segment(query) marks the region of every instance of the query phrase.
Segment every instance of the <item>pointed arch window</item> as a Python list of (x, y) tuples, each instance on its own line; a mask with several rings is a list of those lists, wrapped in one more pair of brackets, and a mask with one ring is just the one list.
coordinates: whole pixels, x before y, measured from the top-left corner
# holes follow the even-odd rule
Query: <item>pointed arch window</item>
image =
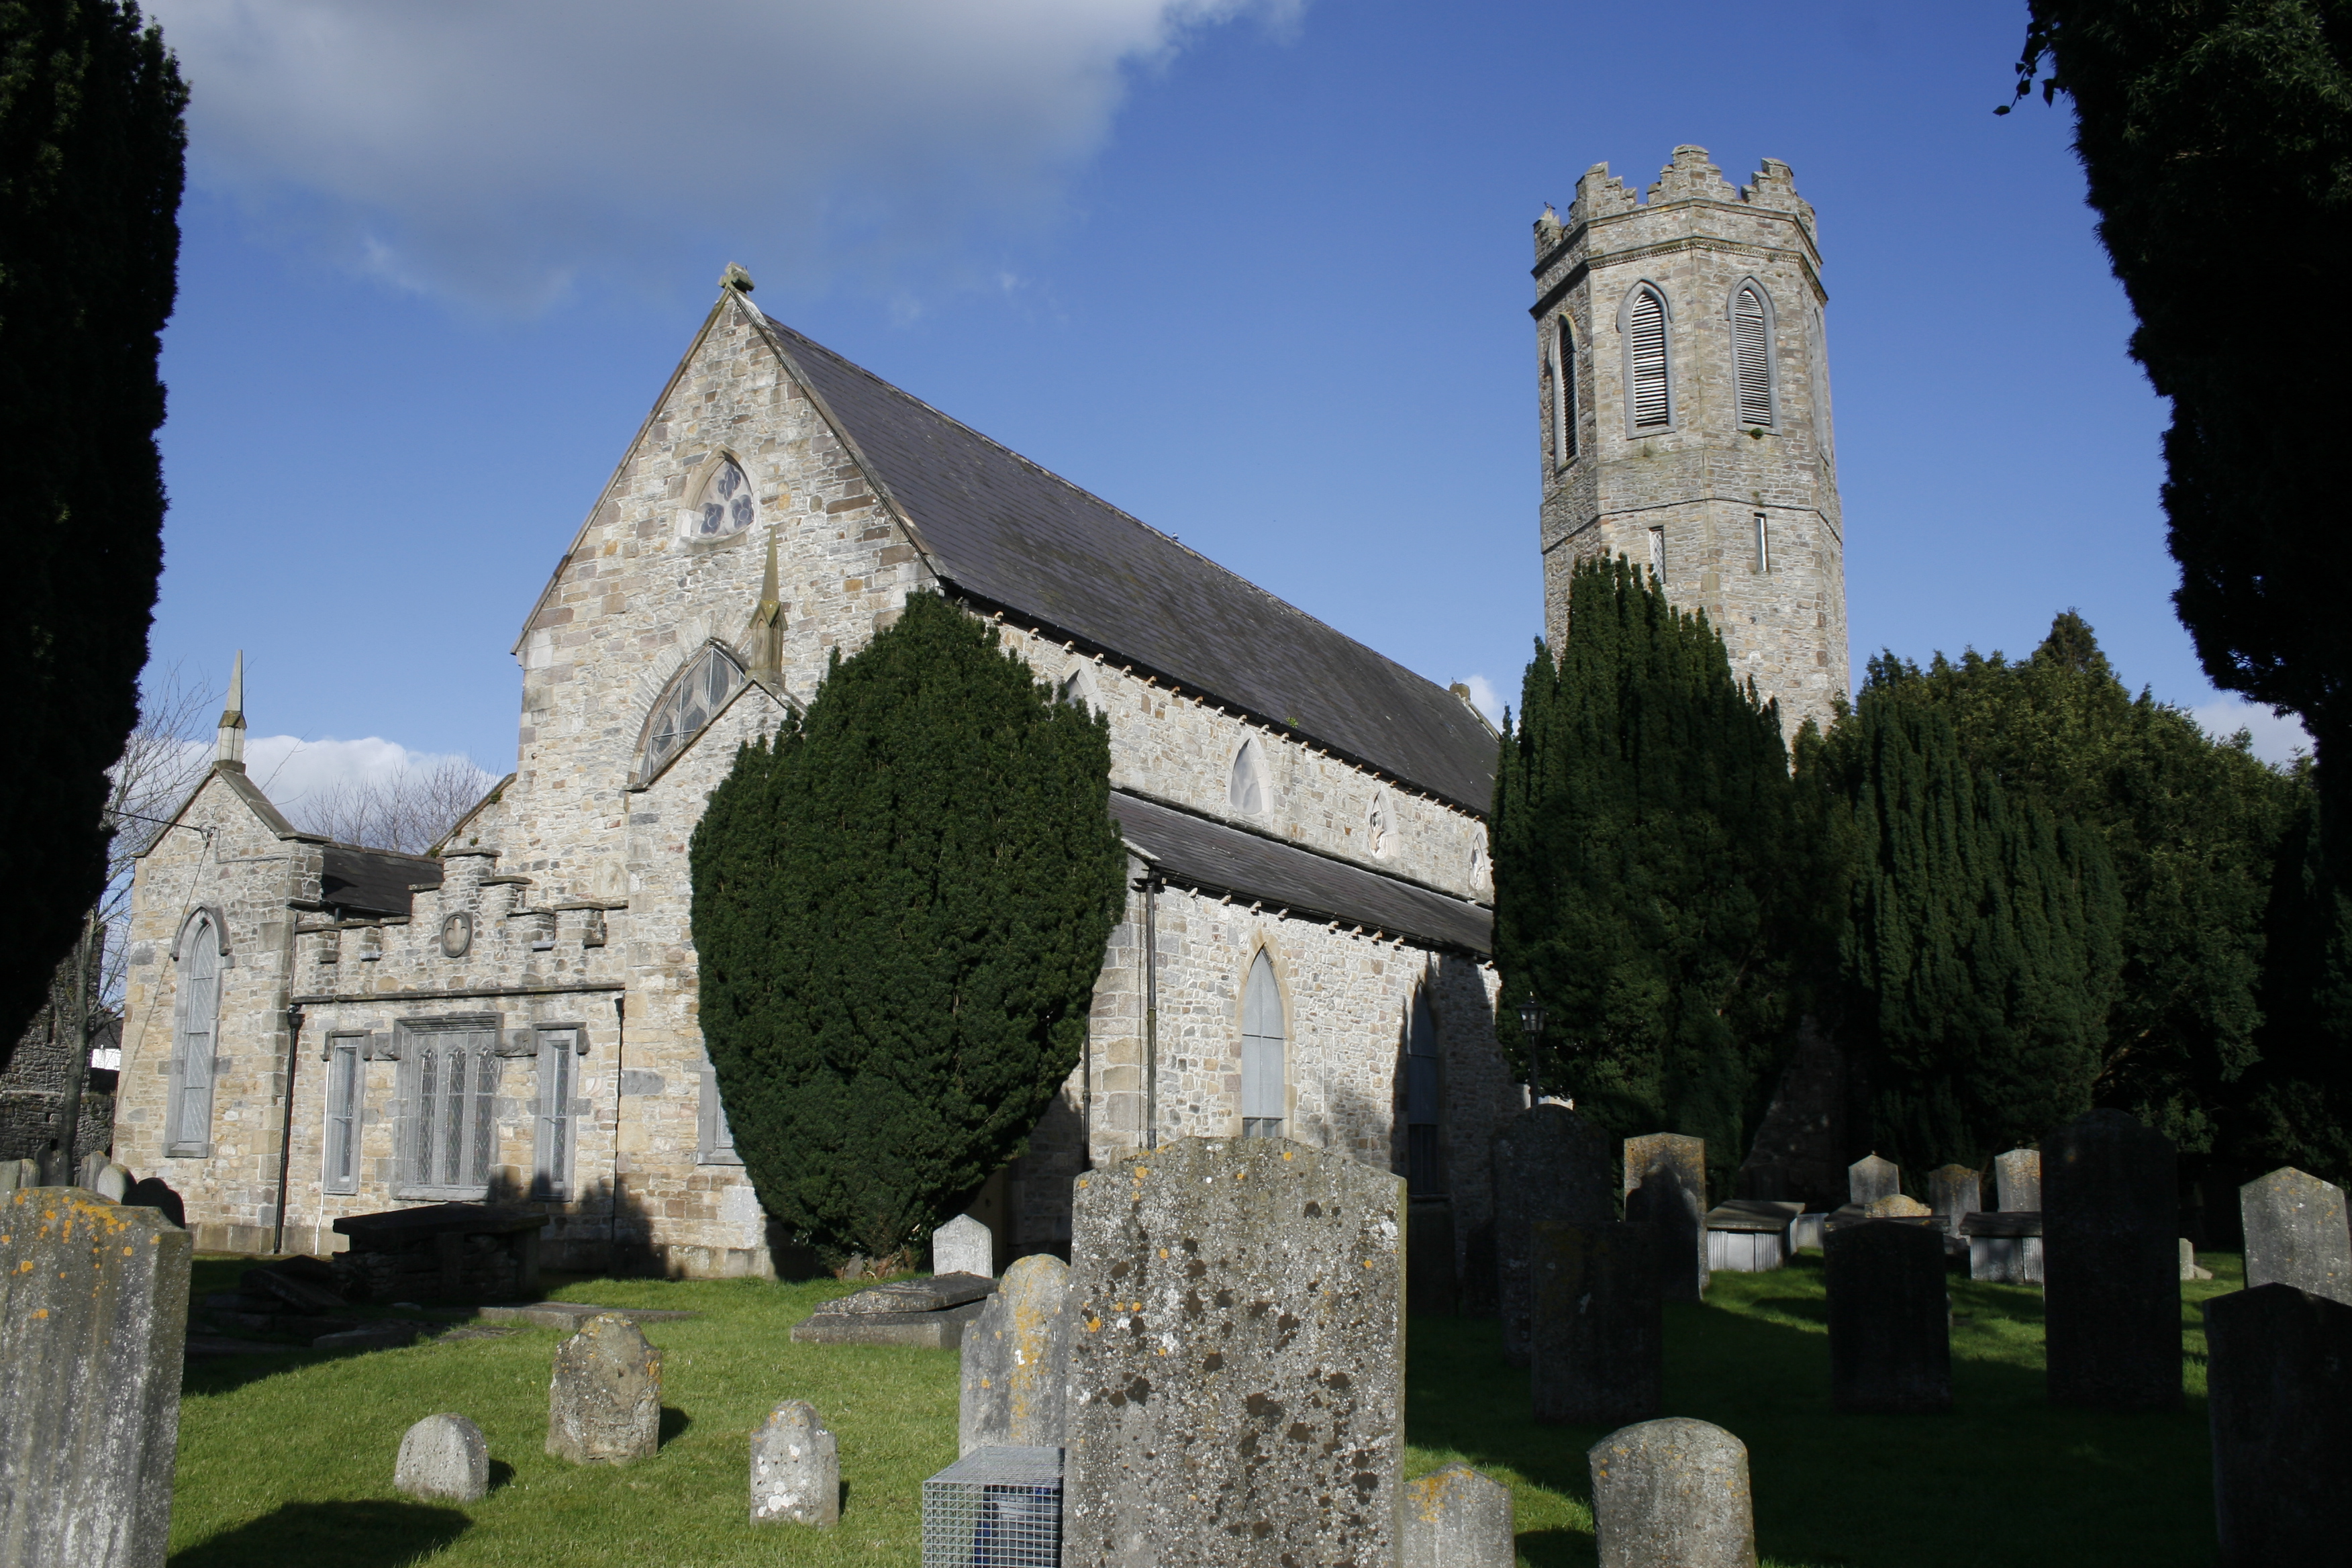
[(746, 680), (742, 668), (727, 650), (714, 643), (706, 646), (688, 662), (653, 706), (641, 742), (642, 761), (637, 777), (640, 787), (652, 782), (702, 731)]
[(1654, 285), (1646, 282), (1638, 285), (1626, 298), (1620, 318), (1620, 331), (1624, 344), (1626, 396), (1629, 431), (1634, 434), (1669, 429), (1675, 422), (1669, 333), (1672, 317), (1664, 293)]
[(1730, 310), (1738, 425), (1742, 428), (1772, 428), (1777, 419), (1777, 391), (1774, 359), (1775, 330), (1769, 297), (1757, 281), (1749, 279), (1734, 290)]
[(210, 1129), (215, 1095), (222, 950), (221, 934), (215, 915), (208, 909), (197, 911), (183, 928), (174, 953), (178, 968), (174, 1016), (166, 1152), (171, 1157), (210, 1158)]
[(1564, 314), (1556, 319), (1550, 358), (1555, 466), (1566, 468), (1577, 457), (1579, 410), (1575, 344), (1570, 320)]
[(750, 477), (734, 457), (722, 453), (706, 469), (696, 495), (680, 519), (680, 533), (690, 539), (715, 539), (736, 536), (749, 530), (758, 519), (759, 509)]
[(1057, 700), (1090, 713), (1104, 709), (1094, 679), (1087, 666), (1082, 663), (1074, 668), (1057, 688)]
[(1264, 752), (1256, 737), (1253, 735), (1244, 739), (1234, 757), (1229, 776), (1229, 804), (1236, 810), (1251, 815), (1262, 814), (1271, 804), (1271, 791)]
[(1394, 844), (1394, 826), (1393, 805), (1385, 787), (1376, 789), (1367, 814), (1368, 840), (1372, 856), (1385, 858), (1392, 850)]
[(1281, 995), (1269, 956), (1261, 949), (1254, 960), (1246, 982), (1243, 1011), (1241, 1114), (1244, 1137), (1280, 1137), (1286, 1110), (1286, 1033)]
[(1444, 1190), (1441, 1161), (1442, 1058), (1435, 1020), (1425, 987), (1416, 992), (1407, 1032), (1405, 1065), (1405, 1117), (1407, 1135), (1407, 1173), (1409, 1194), (1415, 1196), (1435, 1195)]

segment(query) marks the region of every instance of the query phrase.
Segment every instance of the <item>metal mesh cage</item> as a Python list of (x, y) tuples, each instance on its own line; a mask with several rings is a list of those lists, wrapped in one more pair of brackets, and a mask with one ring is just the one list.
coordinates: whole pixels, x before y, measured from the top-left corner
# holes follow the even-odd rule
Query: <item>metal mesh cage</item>
[(1050, 1447), (990, 1447), (978, 1449), (924, 1481), (922, 1494), (922, 1568), (1058, 1568), (1062, 1497), (1062, 1449)]

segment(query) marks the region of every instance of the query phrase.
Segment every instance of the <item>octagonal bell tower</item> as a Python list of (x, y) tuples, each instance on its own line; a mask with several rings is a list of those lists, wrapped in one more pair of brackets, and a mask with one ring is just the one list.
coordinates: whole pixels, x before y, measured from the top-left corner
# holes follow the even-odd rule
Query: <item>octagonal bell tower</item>
[(1778, 700), (1790, 735), (1808, 716), (1826, 723), (1849, 679), (1841, 513), (1837, 490), (1814, 210), (1796, 193), (1789, 166), (1767, 158), (1751, 184), (1735, 190), (1699, 147), (1682, 146), (1642, 200), (1599, 163), (1585, 173), (1565, 220), (1548, 208), (1535, 227), (1537, 302), (1547, 636), (1557, 647), (1567, 632), (1569, 575), (1576, 560), (1616, 553), (1655, 570), (1677, 607), (1703, 610), (1724, 637), (1735, 674)]

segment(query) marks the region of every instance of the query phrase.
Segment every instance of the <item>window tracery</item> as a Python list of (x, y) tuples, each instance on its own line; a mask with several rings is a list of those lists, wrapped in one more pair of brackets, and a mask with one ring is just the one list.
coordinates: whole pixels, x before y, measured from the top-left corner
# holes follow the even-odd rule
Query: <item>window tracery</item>
[(699, 493), (682, 521), (682, 528), (689, 538), (714, 539), (734, 536), (749, 530), (757, 520), (759, 509), (751, 479), (733, 457), (722, 455), (705, 478)]
[(645, 728), (638, 783), (648, 784), (698, 736), (746, 679), (741, 667), (726, 650), (712, 643), (695, 655), (654, 705)]

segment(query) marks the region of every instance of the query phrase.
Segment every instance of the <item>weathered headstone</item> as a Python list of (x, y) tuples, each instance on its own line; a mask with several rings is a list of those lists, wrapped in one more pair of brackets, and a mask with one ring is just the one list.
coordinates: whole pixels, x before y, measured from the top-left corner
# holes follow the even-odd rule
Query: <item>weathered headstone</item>
[(2050, 1397), (2058, 1404), (2117, 1412), (2178, 1408), (2181, 1396), (2181, 1327), (2177, 1239), (2176, 1155), (2171, 1141), (2121, 1111), (2098, 1109), (2043, 1139), (2043, 1208), (2046, 1373)]
[(1067, 1309), (1070, 1269), (1051, 1255), (1035, 1255), (1017, 1260), (1007, 1269), (1000, 1287), (964, 1331), (961, 1349), (959, 1458), (983, 1447), (1063, 1447), (1066, 1434), (1065, 1406), (1072, 1320)]
[(932, 1270), (935, 1275), (971, 1274), (990, 1278), (994, 1276), (993, 1236), (988, 1225), (968, 1213), (952, 1218), (933, 1232), (931, 1245)]
[(2038, 1150), (2018, 1149), (1997, 1155), (1994, 1162), (1999, 1208), (2003, 1212), (2039, 1212), (2042, 1205), (2041, 1177), (2041, 1156)]
[(2280, 1283), (2352, 1306), (2352, 1230), (2348, 1230), (2345, 1194), (2335, 1185), (2290, 1167), (2278, 1170), (2240, 1187), (2244, 1237), (2244, 1268), (2246, 1288)]
[(1400, 1568), (1514, 1568), (1517, 1561), (1512, 1497), (1508, 1488), (1458, 1462), (1406, 1483)]
[(1543, 1423), (1614, 1426), (1651, 1418), (1663, 1408), (1663, 1290), (1656, 1252), (1663, 1241), (1655, 1227), (1639, 1224), (1574, 1225), (1541, 1222), (1533, 1226), (1533, 1283), (1531, 1389), (1535, 1418)]
[(0, 1161), (0, 1196), (23, 1189), (36, 1187), (40, 1184), (39, 1165), (37, 1161), (27, 1159)]
[(1825, 1260), (1832, 1408), (1844, 1414), (1935, 1414), (1950, 1409), (1949, 1311), (1946, 1288), (1944, 1238), (1938, 1229), (1886, 1221), (1873, 1221), (1841, 1228), (1828, 1237)]
[(659, 1440), (662, 1355), (626, 1318), (607, 1312), (591, 1319), (557, 1350), (551, 1382), (547, 1453), (577, 1463), (623, 1463), (654, 1455)]
[(1756, 1568), (1752, 1503), (1746, 1446), (1730, 1433), (1700, 1420), (1670, 1416), (1626, 1427), (1601, 1439), (1588, 1452), (1600, 1568)]
[(1626, 1220), (1652, 1225), (1660, 1231), (1659, 1264), (1665, 1300), (1693, 1303), (1702, 1301), (1708, 1281), (1704, 1217), (1708, 1210), (1705, 1142), (1701, 1138), (1662, 1133), (1624, 1140), (1622, 1147)]
[(1964, 1215), (1982, 1209), (1980, 1173), (1952, 1163), (1929, 1173), (1929, 1208), (1948, 1237), (1958, 1237)]
[(2179, 1241), (2179, 1279), (2184, 1282), (2209, 1280), (2214, 1278), (2213, 1273), (2197, 1263), (2193, 1245), (2189, 1238), (2182, 1237)]
[(1606, 1134), (1563, 1105), (1542, 1103), (1507, 1118), (1492, 1134), (1490, 1169), (1494, 1190), (1496, 1288), (1506, 1361), (1516, 1366), (1528, 1365), (1532, 1289), (1529, 1274), (1531, 1227), (1538, 1222), (1600, 1224), (1615, 1219)]
[(168, 1543), (193, 1238), (151, 1209), (118, 1206), (76, 1189), (31, 1187), (0, 1199), (0, 1568), (161, 1568)]
[(1395, 1555), (1403, 1407), (1402, 1181), (1354, 1159), (1275, 1139), (1183, 1139), (1078, 1176), (1073, 1208), (1073, 1332), (1063, 1563), (1070, 1568), (1195, 1563), (1269, 1568), (1284, 1563), (1391, 1563)]
[(1857, 1206), (1865, 1206), (1873, 1202), (1900, 1193), (1900, 1170), (1895, 1163), (1873, 1153), (1848, 1166), (1849, 1203)]
[(418, 1499), (469, 1502), (482, 1500), (488, 1491), (488, 1458), (486, 1439), (478, 1426), (461, 1415), (447, 1413), (428, 1416), (413, 1425), (403, 1436), (397, 1455), (394, 1481), (396, 1489)]
[(750, 1514), (753, 1523), (784, 1521), (822, 1527), (836, 1525), (839, 1519), (840, 1483), (837, 1438), (806, 1401), (788, 1400), (776, 1404), (763, 1425), (752, 1434), (750, 1448)]
[(1457, 1283), (1456, 1312), (1465, 1317), (1494, 1319), (1499, 1317), (1498, 1265), (1495, 1220), (1491, 1213), (1486, 1219), (1471, 1226), (1464, 1237), (1461, 1251), (1461, 1269)]
[(2352, 1537), (2352, 1488), (2345, 1480), (2352, 1464), (2352, 1306), (2276, 1282), (2223, 1295), (2202, 1303), (2208, 1346), (2208, 1403), (2221, 1568), (2318, 1568), (2343, 1563)]

